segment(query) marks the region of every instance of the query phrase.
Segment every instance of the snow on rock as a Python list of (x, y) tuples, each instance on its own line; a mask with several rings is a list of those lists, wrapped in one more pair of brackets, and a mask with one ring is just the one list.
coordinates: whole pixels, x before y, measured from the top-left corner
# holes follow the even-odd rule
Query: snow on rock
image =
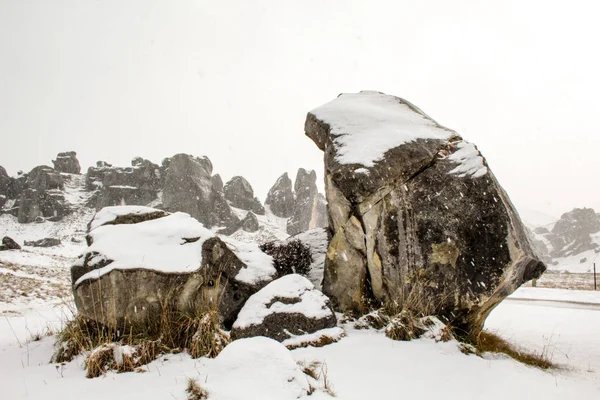
[(233, 251), (238, 258), (248, 266), (240, 270), (235, 279), (242, 282), (253, 285), (266, 281), (271, 280), (276, 273), (273, 263), (273, 258), (260, 250), (257, 244), (238, 242), (227, 237), (220, 237), (227, 245), (229, 249)]
[(484, 160), (474, 144), (465, 141), (457, 143), (457, 150), (447, 158), (460, 164), (448, 173), (459, 175), (457, 176), (461, 177), (469, 176), (475, 178), (481, 177), (487, 174), (488, 170), (484, 163)]
[(337, 153), (336, 160), (341, 164), (360, 164), (366, 167), (373, 167), (375, 162), (381, 160), (386, 152), (405, 143), (419, 139), (448, 139), (456, 134), (452, 131), (441, 127), (421, 111), (411, 104), (399, 98), (374, 91), (363, 91), (359, 93), (341, 94), (338, 98), (309, 112), (320, 120), (330, 125), (334, 144)]
[(310, 270), (307, 277), (318, 290), (321, 290), (323, 278), (326, 253), (330, 238), (327, 229), (323, 228), (318, 228), (304, 232), (289, 238), (286, 242), (289, 242), (295, 240), (299, 240), (310, 248), (312, 258), (312, 262), (310, 266)]
[(165, 214), (163, 211), (145, 206), (114, 206), (110, 207), (105, 207), (96, 213), (90, 225), (90, 231), (91, 231), (99, 227), (115, 221), (120, 217), (133, 215), (141, 217), (153, 214), (161, 213)]
[(201, 386), (206, 389), (210, 398), (226, 400), (243, 399), (279, 400), (294, 399), (304, 396), (309, 392), (309, 386), (307, 378), (302, 372), (287, 348), (273, 339), (262, 337), (256, 337), (236, 341), (228, 345), (219, 355), (210, 366), (210, 371), (206, 383), (200, 382)]
[[(134, 215), (149, 214), (160, 210), (143, 207), (122, 206), (124, 207), (109, 207), (117, 210), (99, 211), (99, 218), (95, 218), (92, 224), (92, 229), (89, 234), (93, 242), (86, 250), (86, 254), (105, 260), (113, 260), (104, 267), (86, 273), (75, 282), (75, 286), (88, 279), (95, 279), (115, 269), (147, 269), (169, 273), (180, 273), (191, 272), (199, 269), (202, 261), (202, 243), (215, 235), (200, 223), (185, 213), (175, 213), (164, 217), (135, 224), (113, 225), (101, 225), (113, 221), (119, 216), (128, 214), (126, 209), (132, 209)], [(85, 258), (82, 256), (78, 262), (82, 266)], [(198, 238), (193, 243), (188, 240)]]
[(246, 302), (233, 326), (231, 336), (235, 339), (254, 336), (267, 336), (281, 341), (302, 333), (311, 333), (321, 329), (335, 327), (336, 319), (327, 297), (315, 288), (309, 280), (298, 274), (289, 274), (272, 282), (250, 297)]

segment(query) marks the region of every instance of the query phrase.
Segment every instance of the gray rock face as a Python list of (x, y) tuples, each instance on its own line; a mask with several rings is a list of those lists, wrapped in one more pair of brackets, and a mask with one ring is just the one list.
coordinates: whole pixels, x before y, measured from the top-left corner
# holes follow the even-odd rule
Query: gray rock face
[(55, 169), (59, 172), (74, 174), (78, 174), (82, 171), (78, 160), (74, 151), (70, 151), (57, 154), (57, 159), (52, 161)]
[(44, 238), (39, 240), (31, 241), (25, 241), (24, 244), (25, 246), (36, 247), (53, 247), (61, 245), (61, 241), (60, 239), (52, 238)]
[(588, 250), (596, 250), (600, 251), (599, 245), (592, 241), (591, 235), (600, 231), (600, 218), (592, 208), (577, 208), (569, 212), (564, 213), (554, 226), (551, 232), (540, 229), (535, 232), (540, 234), (549, 241), (552, 246), (551, 257), (556, 258), (572, 256)]
[(159, 192), (162, 186), (161, 174), (159, 166), (151, 162), (140, 157), (137, 157), (132, 160), (132, 167), (114, 167), (107, 163), (101, 161), (97, 162), (97, 167), (89, 167), (86, 179), (86, 188), (91, 191), (97, 191), (94, 205), (97, 210), (107, 206), (124, 205), (146, 205), (156, 200)]
[(5, 169), (1, 166), (0, 167), (0, 196), (4, 196), (7, 197), (8, 189), (11, 179), (8, 175)]
[[(71, 269), (71, 275), (76, 305), (80, 314), (107, 326), (125, 329), (141, 330), (153, 323), (160, 314), (161, 307), (170, 307), (172, 311), (195, 315), (211, 307), (214, 299), (218, 299), (220, 312), (224, 319), (225, 325), (230, 327), (247, 299), (270, 281), (272, 277), (250, 280), (240, 278), (242, 270), (250, 268), (248, 264), (241, 261), (228, 245), (187, 216), (181, 214), (169, 215), (159, 210), (148, 209), (148, 213), (122, 214), (103, 225), (92, 222), (88, 234), (88, 243), (92, 246)], [(171, 272), (147, 267), (156, 263), (148, 257), (163, 257), (162, 252), (150, 254), (135, 245), (138, 239), (130, 237), (129, 252), (140, 252), (140, 266), (131, 265), (127, 268), (116, 268), (97, 277), (90, 277), (85, 274), (123, 260), (113, 260), (107, 252), (98, 251), (114, 231), (107, 227), (125, 224), (146, 224), (140, 232), (163, 232), (162, 226), (151, 231), (148, 224), (169, 219), (164, 226), (170, 229), (159, 242), (163, 245), (172, 239), (176, 242), (168, 258), (174, 262), (182, 256), (183, 246), (200, 247), (201, 255), (198, 267), (189, 272)], [(175, 237), (180, 226), (184, 227), (181, 232), (199, 232), (200, 237)], [(101, 225), (103, 229), (101, 236), (94, 236), (96, 231)], [(161, 262), (161, 268), (170, 268)], [(111, 209), (103, 209), (102, 214)]]
[(287, 234), (294, 235), (309, 230), (324, 226), (326, 225), (325, 208), (321, 198), (320, 201), (318, 190), (316, 184), (316, 175), (315, 171), (309, 171), (299, 168), (294, 185), (295, 195), (295, 199), (293, 213), (287, 224)]
[(56, 190), (64, 190), (64, 181), (59, 172), (50, 167), (41, 165), (34, 168), (27, 175), (27, 179), (26, 184), (27, 188), (39, 191)]
[(294, 209), (294, 201), (295, 203), (294, 194), (292, 188), (292, 182), (287, 173), (287, 172), (278, 178), (276, 182), (269, 191), (266, 199), (265, 204), (269, 206), (272, 213), (277, 216), (283, 218), (288, 218), (292, 216)]
[(546, 266), (536, 257), (517, 213), (476, 147), (465, 141), (455, 132), (443, 127), (405, 100), (375, 92), (363, 92), (356, 94), (343, 94), (335, 100), (308, 113), (304, 131), (325, 153), (325, 182), (330, 229), (333, 233), (325, 262), (323, 289), (338, 310), (364, 313), (370, 306), (393, 302), (418, 313), (440, 315), (454, 326), (472, 334), (478, 333), (491, 310), (524, 282), (540, 276)]
[(65, 215), (68, 210), (65, 204), (64, 194), (57, 190), (50, 190), (45, 192), (32, 189), (25, 189), (20, 196), (18, 203), (18, 223), (30, 223), (40, 219), (48, 219), (54, 221), (60, 220)]
[(225, 197), (233, 207), (254, 212), (255, 214), (264, 215), (265, 211), (259, 200), (254, 195), (253, 189), (247, 180), (241, 176), (235, 176), (225, 185), (224, 190)]
[(247, 232), (255, 232), (259, 230), (260, 226), (257, 218), (255, 214), (250, 211), (249, 211), (246, 216), (241, 222), (242, 229)]
[(2, 245), (0, 245), (0, 251), (7, 250), (17, 250), (21, 249), (21, 247), (16, 241), (11, 238), (7, 236), (4, 236), (2, 240)]
[(291, 274), (278, 279), (272, 282), (248, 299), (241, 311), (231, 331), (231, 338), (235, 340), (243, 338), (258, 336), (266, 336), (281, 342), (295, 335), (309, 334), (323, 329), (335, 327), (337, 321), (328, 298), (315, 288), (309, 280), (297, 274)]
[(183, 154), (179, 154), (163, 162), (165, 169), (165, 182), (163, 192), (163, 203), (166, 210), (171, 211), (180, 211), (188, 213), (208, 227), (218, 226), (223, 227), (222, 234), (228, 234), (235, 232), (240, 226), (240, 222), (226, 202), (222, 188), (222, 181), (219, 176), (212, 177), (212, 164), (207, 157), (199, 158)]

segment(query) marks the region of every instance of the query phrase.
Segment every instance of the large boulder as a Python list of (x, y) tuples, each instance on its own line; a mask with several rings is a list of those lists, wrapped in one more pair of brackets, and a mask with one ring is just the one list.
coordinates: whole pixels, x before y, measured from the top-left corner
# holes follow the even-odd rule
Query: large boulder
[(327, 225), (325, 204), (319, 195), (316, 183), (316, 173), (312, 170), (310, 171), (300, 168), (297, 173), (294, 185), (295, 195), (295, 199), (293, 213), (287, 224), (287, 233), (291, 235), (295, 235), (302, 232)]
[(3, 196), (8, 197), (7, 194), (11, 179), (8, 175), (6, 170), (1, 165), (0, 168), (0, 196)]
[(64, 217), (68, 210), (63, 192), (59, 190), (53, 190), (41, 191), (30, 188), (23, 190), (18, 201), (18, 223), (29, 223), (44, 218), (54, 221), (58, 221)]
[(357, 94), (342, 94), (336, 99), (308, 113), (304, 131), (325, 154), (325, 184), (330, 225), (333, 235), (326, 256), (323, 289), (338, 310), (364, 312), (371, 306), (392, 303), (419, 313), (440, 315), (457, 328), (477, 335), (490, 311), (524, 282), (540, 276), (546, 267), (534, 254), (518, 214), (477, 148), (464, 140), (455, 132), (440, 125), (406, 100), (376, 92), (361, 92)]
[(71, 275), (76, 305), (80, 314), (107, 326), (137, 330), (147, 328), (159, 315), (162, 307), (168, 307), (174, 312), (181, 312), (194, 315), (213, 306), (213, 302), (218, 301), (218, 306), (226, 326), (231, 326), (244, 303), (250, 296), (272, 280), (276, 273), (271, 257), (261, 252), (256, 245), (231, 242), (226, 243), (185, 213), (169, 214), (163, 211), (146, 207), (126, 207), (107, 207), (97, 213), (90, 225), (87, 239), (89, 247), (71, 269)]
[(294, 195), (292, 187), (292, 182), (287, 173), (287, 172), (280, 176), (268, 192), (264, 205), (268, 205), (272, 213), (277, 216), (283, 218), (288, 218), (292, 216), (294, 209)]
[(226, 200), (228, 200), (233, 207), (254, 212), (255, 214), (264, 215), (266, 211), (258, 199), (259, 198), (254, 197), (254, 192), (249, 182), (243, 176), (234, 176), (224, 187), (224, 192)]
[(78, 174), (82, 171), (78, 160), (74, 151), (70, 151), (57, 154), (57, 159), (52, 161), (55, 169), (59, 172), (66, 173), (74, 174)]
[(335, 327), (337, 322), (329, 300), (324, 294), (314, 288), (313, 284), (303, 276), (296, 274), (290, 274), (273, 281), (248, 299), (238, 316), (231, 331), (232, 340), (257, 336), (266, 336), (281, 342), (294, 336), (313, 333), (323, 329)]
[(64, 190), (64, 180), (58, 171), (48, 166), (42, 165), (43, 166), (38, 166), (32, 169), (27, 175), (26, 185), (28, 189), (33, 189), (38, 191), (57, 190)]

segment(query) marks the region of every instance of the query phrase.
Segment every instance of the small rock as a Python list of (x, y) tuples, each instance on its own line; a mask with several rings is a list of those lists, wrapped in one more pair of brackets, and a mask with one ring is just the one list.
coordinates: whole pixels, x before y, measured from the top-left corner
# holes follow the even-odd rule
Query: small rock
[(24, 244), (25, 246), (38, 247), (53, 247), (58, 246), (62, 243), (60, 239), (52, 238), (44, 238), (39, 240), (33, 241), (25, 241)]
[(258, 231), (260, 227), (259, 224), (258, 220), (255, 214), (250, 211), (249, 211), (246, 216), (242, 221), (242, 229), (247, 232), (254, 232)]
[(21, 246), (15, 241), (11, 238), (7, 236), (6, 236), (2, 239), (2, 243), (5, 248), (5, 250), (17, 250), (21, 249)]

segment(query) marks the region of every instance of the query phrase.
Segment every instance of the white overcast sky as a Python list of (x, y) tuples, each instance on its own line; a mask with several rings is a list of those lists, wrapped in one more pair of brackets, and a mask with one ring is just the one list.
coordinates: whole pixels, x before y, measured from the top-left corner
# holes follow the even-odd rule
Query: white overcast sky
[(298, 167), (316, 169), (322, 180), (322, 154), (303, 133), (305, 113), (344, 92), (376, 90), (406, 98), (439, 122), (475, 142), (516, 205), (557, 216), (574, 207), (588, 206), (600, 211), (600, 129), (597, 120), (600, 110), (600, 8), (597, 1), (331, 1), (252, 1), (0, 0), (0, 163), (11, 174), (50, 162), (58, 151), (76, 150), (84, 169), (100, 160), (127, 166), (135, 155), (160, 163), (163, 158), (180, 152), (208, 156), (224, 179), (240, 174), (248, 178), (261, 200), (280, 173), (288, 170), (293, 176)]

